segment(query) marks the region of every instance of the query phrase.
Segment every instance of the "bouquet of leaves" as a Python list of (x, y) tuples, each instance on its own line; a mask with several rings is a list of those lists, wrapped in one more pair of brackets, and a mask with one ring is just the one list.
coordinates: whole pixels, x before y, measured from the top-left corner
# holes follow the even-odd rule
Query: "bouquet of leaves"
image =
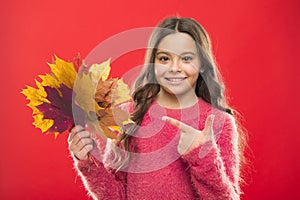
[(126, 109), (122, 109), (122, 105), (128, 104), (131, 100), (129, 87), (124, 83), (122, 79), (114, 78), (109, 78), (110, 69), (110, 59), (100, 64), (94, 64), (89, 68), (83, 64), (79, 56), (72, 62), (67, 62), (55, 56), (54, 62), (49, 65), (51, 69), (51, 73), (43, 75), (39, 75), (40, 81), (36, 80), (36, 87), (28, 86), (20, 92), (25, 95), (29, 101), (28, 106), (32, 109), (33, 113), (34, 125), (44, 133), (53, 133), (55, 137), (71, 129), (76, 124), (89, 127), (93, 133), (99, 134), (102, 137), (115, 139), (125, 125), (133, 123), (130, 119), (130, 115)]

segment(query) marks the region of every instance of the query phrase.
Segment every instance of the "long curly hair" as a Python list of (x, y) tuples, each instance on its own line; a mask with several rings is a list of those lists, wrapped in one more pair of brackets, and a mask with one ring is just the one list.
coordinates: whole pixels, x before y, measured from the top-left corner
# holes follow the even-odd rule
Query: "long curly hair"
[[(160, 90), (160, 86), (157, 82), (154, 71), (154, 63), (158, 47), (163, 38), (167, 36), (178, 32), (185, 33), (192, 37), (194, 39), (201, 63), (201, 68), (203, 70), (199, 75), (196, 83), (195, 94), (214, 107), (224, 111), (234, 116), (235, 116), (239, 131), (239, 147), (241, 167), (246, 163), (244, 152), (245, 147), (247, 144), (247, 139), (245, 131), (242, 129), (237, 118), (236, 112), (227, 105), (225, 94), (225, 87), (218, 69), (212, 52), (211, 41), (209, 36), (206, 31), (198, 22), (191, 18), (185, 18), (169, 17), (160, 22), (157, 27), (153, 31), (148, 44), (148, 47), (145, 58), (145, 64), (140, 75), (135, 82), (135, 90), (133, 94), (134, 108), (132, 115), (132, 120), (136, 122), (136, 125), (130, 127), (120, 139), (119, 142), (123, 144), (126, 151), (130, 152), (129, 143), (130, 138), (136, 131), (141, 123), (146, 112), (156, 97)], [(126, 167), (130, 158), (130, 153), (126, 156), (126, 160), (122, 159), (119, 169)]]

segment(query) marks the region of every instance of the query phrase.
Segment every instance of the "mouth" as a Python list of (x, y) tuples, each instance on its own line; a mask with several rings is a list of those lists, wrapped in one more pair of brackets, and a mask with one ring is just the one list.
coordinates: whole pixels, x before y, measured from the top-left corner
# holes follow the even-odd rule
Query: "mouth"
[(180, 82), (186, 79), (188, 77), (165, 77), (166, 80), (172, 82)]
[(188, 77), (165, 77), (164, 76), (165, 80), (167, 80), (168, 83), (174, 85), (178, 85), (184, 82), (187, 78)]

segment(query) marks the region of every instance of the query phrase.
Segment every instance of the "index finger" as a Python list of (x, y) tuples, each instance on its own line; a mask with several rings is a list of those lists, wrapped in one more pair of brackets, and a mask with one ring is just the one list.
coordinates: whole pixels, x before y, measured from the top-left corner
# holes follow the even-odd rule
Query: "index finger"
[(162, 120), (167, 122), (174, 126), (179, 128), (181, 130), (185, 132), (188, 132), (194, 130), (194, 128), (178, 120), (167, 116), (163, 116), (162, 119)]

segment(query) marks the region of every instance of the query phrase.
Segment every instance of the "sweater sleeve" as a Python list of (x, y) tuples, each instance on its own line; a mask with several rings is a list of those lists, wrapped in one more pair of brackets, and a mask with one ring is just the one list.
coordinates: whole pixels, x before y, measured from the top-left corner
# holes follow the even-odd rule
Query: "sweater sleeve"
[(191, 176), (192, 183), (201, 199), (235, 199), (233, 200), (240, 199), (239, 176), (239, 163), (238, 140), (238, 135), (236, 126), (233, 117), (227, 115), (224, 125), (220, 133), (219, 138), (216, 143), (213, 139), (201, 145), (182, 157), (188, 163)]
[(87, 191), (89, 195), (95, 199), (120, 199), (118, 200), (126, 199), (126, 192), (125, 194), (126, 188), (125, 189), (126, 181), (126, 173), (122, 171), (115, 173), (115, 171), (107, 167), (101, 162), (94, 157), (100, 158), (95, 154), (101, 152), (97, 147), (93, 152), (94, 159), (92, 161), (90, 158), (86, 160), (79, 160), (72, 155), (74, 162), (74, 166), (82, 180)]
[[(116, 173), (113, 167), (109, 167), (113, 158), (111, 158), (111, 152), (110, 145), (111, 141), (109, 140), (104, 141), (104, 140), (98, 137), (95, 142), (97, 148), (94, 149), (92, 153), (94, 157), (93, 161), (87, 160), (82, 161), (77, 159), (74, 155), (71, 155), (74, 161), (74, 165), (76, 170), (81, 178), (88, 193), (94, 199), (99, 199), (103, 200), (108, 199), (116, 199), (121, 200), (126, 199), (126, 191), (127, 173), (120, 171)], [(133, 102), (129, 101), (119, 105), (121, 109), (126, 111), (130, 113), (133, 111)]]

